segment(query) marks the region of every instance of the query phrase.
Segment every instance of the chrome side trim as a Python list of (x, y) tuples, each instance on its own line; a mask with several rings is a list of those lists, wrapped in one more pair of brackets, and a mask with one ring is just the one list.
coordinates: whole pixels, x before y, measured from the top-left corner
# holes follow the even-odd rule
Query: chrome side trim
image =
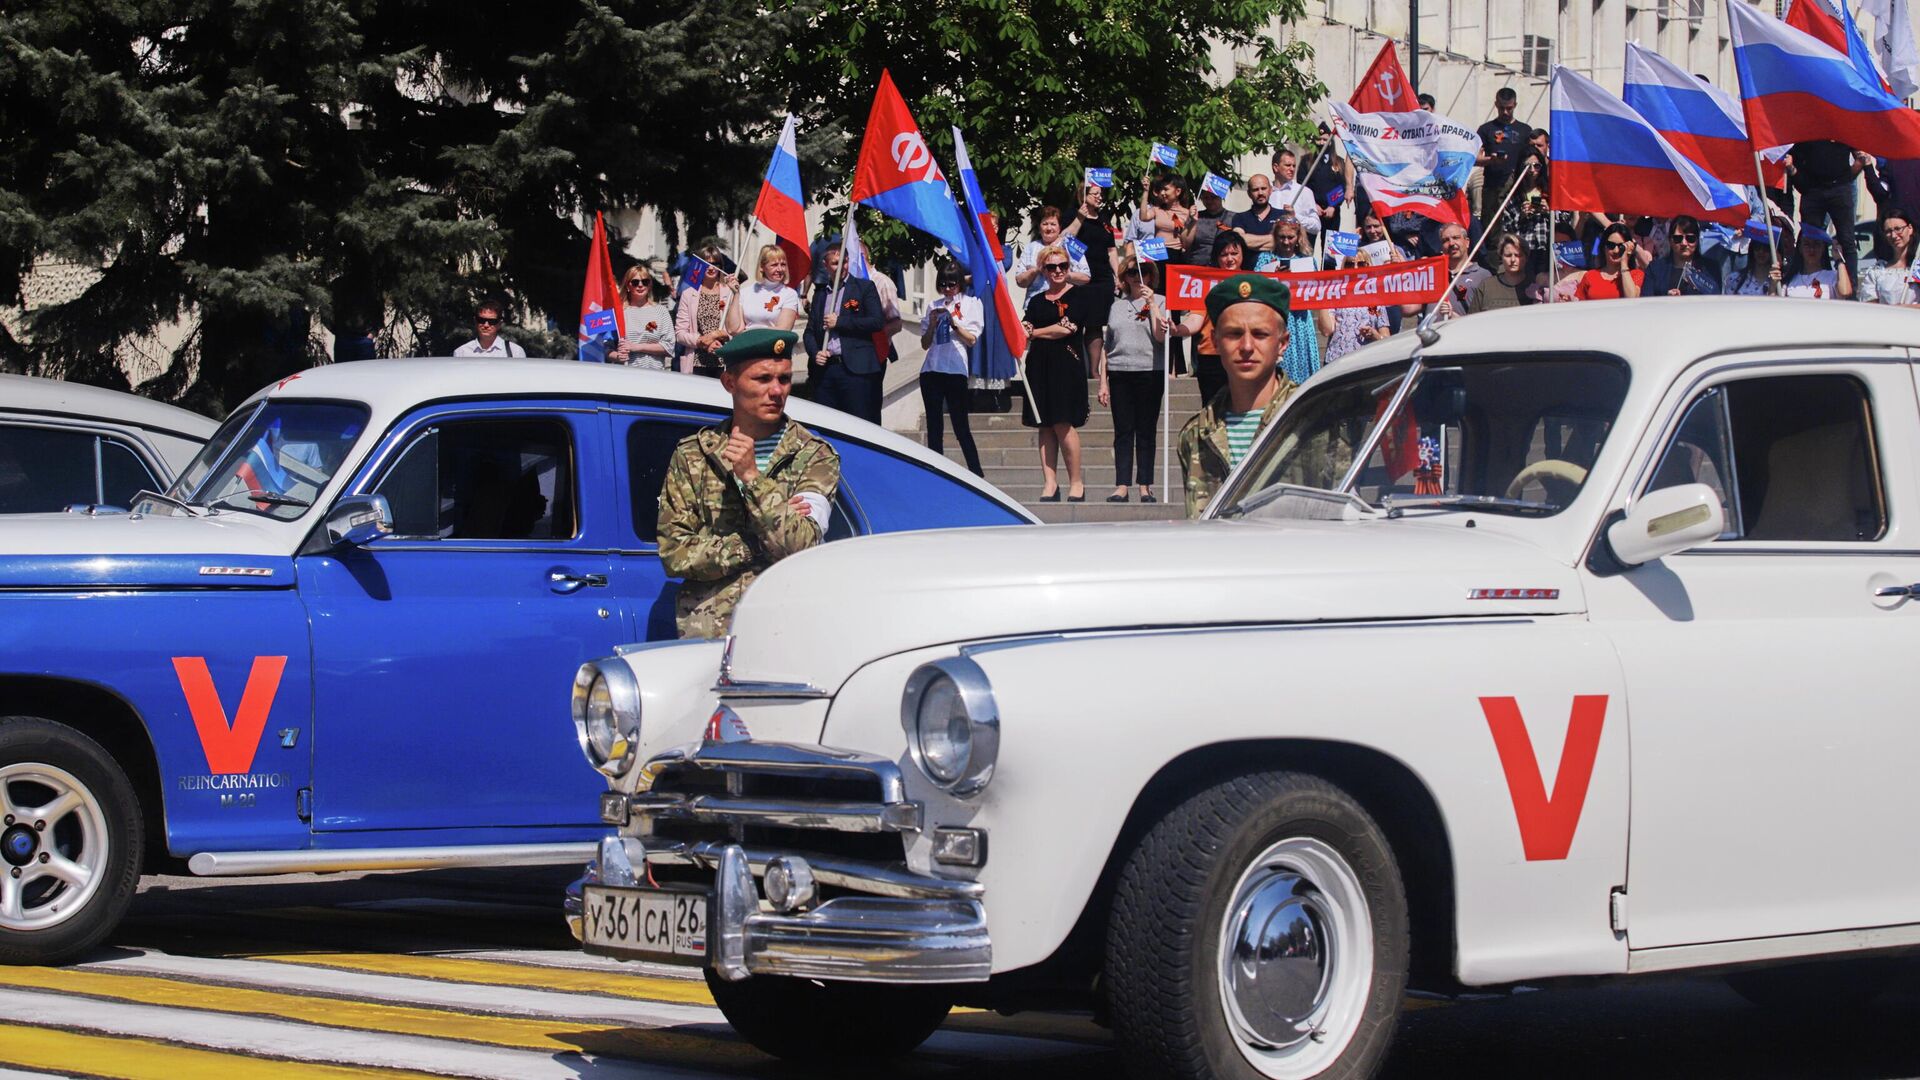
[(763, 825), (857, 833), (918, 832), (922, 826), (922, 806), (913, 802), (880, 803), (791, 800), (714, 795), (692, 795), (640, 793), (628, 798), (630, 815), (658, 820), (675, 820), (722, 824)]
[(1884, 927), (1854, 929), (1635, 950), (1629, 951), (1627, 971), (1631, 974), (1671, 971), (1736, 964), (1856, 953), (1884, 949), (1909, 949), (1920, 945), (1920, 924), (1904, 924)]
[[(800, 854), (807, 859), (819, 883), (895, 898), (958, 900), (975, 900), (984, 895), (984, 886), (978, 882), (928, 876), (909, 871), (899, 864), (888, 865), (822, 856), (812, 852), (740, 847), (753, 877), (764, 876), (767, 863), (776, 856)], [(738, 846), (711, 841), (692, 843), (652, 839), (646, 849), (649, 865), (695, 866), (716, 869), (726, 848)]]
[(286, 851), (199, 852), (188, 858), (189, 871), (198, 876), (236, 876), (305, 873), (432, 869), (477, 866), (532, 866), (584, 862), (597, 854), (597, 844), (590, 842), (560, 844), (501, 845)]

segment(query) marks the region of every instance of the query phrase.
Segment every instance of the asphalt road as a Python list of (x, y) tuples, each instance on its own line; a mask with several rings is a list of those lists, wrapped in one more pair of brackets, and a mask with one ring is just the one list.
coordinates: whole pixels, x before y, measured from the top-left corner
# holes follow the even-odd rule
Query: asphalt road
[[(565, 872), (506, 870), (232, 880), (150, 878), (112, 946), (74, 968), (0, 968), (0, 1076), (73, 1074), (165, 1080), (206, 1075), (287, 1077), (418, 1074), (499, 1077), (797, 1077), (806, 1074), (761, 1055), (735, 1038), (697, 981), (678, 971), (618, 964), (579, 954), (557, 915)], [(1920, 977), (1866, 1009), (1826, 1009), (1788, 1016), (1751, 1007), (1714, 979), (1671, 979), (1541, 991), (1459, 1002), (1411, 1001), (1386, 1075), (1390, 1077), (1883, 1078), (1920, 1077)], [(1105, 1032), (1081, 1016), (959, 1013), (918, 1054), (883, 1071), (887, 1077), (1113, 1078), (1122, 1065)]]

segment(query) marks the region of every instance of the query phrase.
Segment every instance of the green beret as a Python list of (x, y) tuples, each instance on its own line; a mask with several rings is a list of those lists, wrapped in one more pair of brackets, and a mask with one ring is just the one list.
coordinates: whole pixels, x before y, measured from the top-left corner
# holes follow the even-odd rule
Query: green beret
[(754, 328), (737, 333), (716, 351), (721, 362), (730, 367), (765, 359), (792, 360), (799, 337), (795, 332), (761, 328)]
[(1221, 281), (1210, 290), (1204, 302), (1209, 320), (1217, 324), (1226, 308), (1238, 303), (1258, 303), (1274, 309), (1284, 321), (1289, 316), (1289, 291), (1286, 285), (1270, 277), (1256, 274), (1239, 274)]

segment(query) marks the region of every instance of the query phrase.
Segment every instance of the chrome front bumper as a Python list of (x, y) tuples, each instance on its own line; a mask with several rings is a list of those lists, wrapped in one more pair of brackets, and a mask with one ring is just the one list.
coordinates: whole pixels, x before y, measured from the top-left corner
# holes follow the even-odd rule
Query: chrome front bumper
[[(586, 884), (635, 885), (645, 875), (634, 870), (649, 858), (710, 864), (716, 871), (709, 939), (709, 964), (723, 979), (738, 980), (754, 975), (775, 975), (863, 982), (938, 983), (986, 981), (991, 971), (991, 946), (979, 884), (894, 873), (872, 883), (891, 895), (837, 897), (811, 910), (787, 914), (764, 910), (755, 876), (763, 876), (767, 859), (778, 853), (750, 852), (738, 845), (698, 845), (669, 853), (645, 851), (637, 839), (614, 836), (602, 841), (599, 857), (567, 891), (565, 905), (568, 925), (576, 940), (582, 940), (582, 896)], [(851, 867), (832, 875), (852, 885), (863, 877)]]

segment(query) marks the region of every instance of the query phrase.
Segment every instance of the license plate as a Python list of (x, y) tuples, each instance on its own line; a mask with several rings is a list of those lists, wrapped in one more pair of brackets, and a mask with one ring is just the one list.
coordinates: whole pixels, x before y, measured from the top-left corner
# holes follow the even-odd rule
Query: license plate
[(602, 886), (587, 886), (583, 896), (583, 943), (591, 950), (682, 963), (702, 963), (709, 952), (707, 931), (710, 897), (706, 892)]

